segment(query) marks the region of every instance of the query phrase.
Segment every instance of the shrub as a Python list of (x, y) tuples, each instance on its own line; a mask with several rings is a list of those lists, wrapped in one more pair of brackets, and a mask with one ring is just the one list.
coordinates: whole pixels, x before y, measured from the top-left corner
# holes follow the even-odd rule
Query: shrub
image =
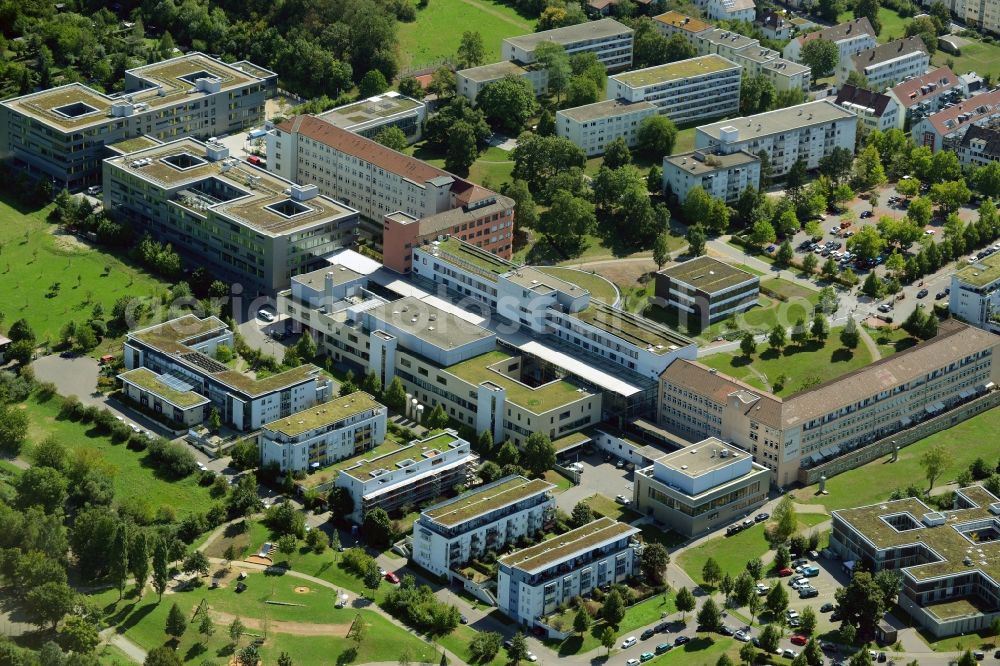
[(59, 418), (68, 419), (76, 421), (82, 417), (84, 409), (82, 404), (77, 396), (73, 395), (69, 395), (64, 398), (60, 407), (59, 414)]

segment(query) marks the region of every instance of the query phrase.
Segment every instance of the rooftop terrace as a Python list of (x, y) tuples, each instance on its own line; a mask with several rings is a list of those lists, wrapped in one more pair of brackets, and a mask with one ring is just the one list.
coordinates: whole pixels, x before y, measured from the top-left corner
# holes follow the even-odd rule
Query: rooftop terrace
[(121, 380), (126, 381), (163, 399), (175, 406), (182, 409), (189, 409), (198, 405), (208, 403), (209, 399), (191, 390), (179, 390), (169, 385), (157, 374), (146, 368), (137, 368), (118, 375)]
[(662, 84), (689, 78), (708, 75), (727, 70), (740, 70), (740, 66), (718, 55), (712, 54), (614, 75), (611, 78), (633, 88), (637, 88)]
[(539, 572), (558, 562), (587, 552), (601, 545), (640, 532), (638, 528), (618, 522), (606, 517), (602, 517), (582, 527), (575, 529), (531, 547), (520, 550), (500, 558), (500, 563), (531, 573)]
[(455, 499), (439, 504), (424, 511), (425, 516), (446, 527), (452, 527), (495, 510), (548, 491), (554, 488), (554, 485), (540, 479), (529, 480), (521, 476), (513, 476), (465, 493)]
[[(753, 279), (753, 275), (716, 259), (706, 256), (702, 256), (662, 270), (661, 274), (710, 294), (722, 291)], [(746, 156), (743, 152), (736, 154)]]
[(315, 405), (305, 410), (293, 414), (286, 418), (280, 419), (264, 425), (263, 429), (277, 432), (292, 437), (337, 423), (350, 417), (367, 411), (385, 408), (369, 394), (362, 391), (358, 391), (347, 395), (336, 397), (325, 403)]
[(960, 269), (956, 273), (956, 277), (961, 281), (976, 287), (984, 287), (1000, 279), (1000, 253), (996, 253), (968, 265)]
[(456, 436), (449, 432), (444, 432), (422, 440), (415, 440), (410, 444), (391, 452), (373, 456), (372, 452), (340, 462), (333, 467), (339, 472), (365, 483), (377, 475), (378, 470), (390, 471), (408, 466), (420, 460), (424, 460), (438, 456), (462, 441)]
[(680, 348), (693, 344), (691, 340), (661, 325), (637, 315), (617, 309), (598, 301), (591, 301), (589, 307), (573, 315), (580, 320), (639, 347), (658, 355), (665, 354)]

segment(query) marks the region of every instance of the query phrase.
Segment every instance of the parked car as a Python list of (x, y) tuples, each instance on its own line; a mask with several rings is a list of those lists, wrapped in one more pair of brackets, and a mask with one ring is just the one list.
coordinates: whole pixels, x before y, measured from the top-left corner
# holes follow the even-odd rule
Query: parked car
[(651, 652), (645, 652), (640, 655), (640, 662), (646, 662), (651, 660), (654, 658), (654, 654)]
[(928, 295), (928, 290), (925, 288), (919, 290), (916, 295), (917, 299), (922, 299)]
[(639, 640), (634, 636), (630, 636), (623, 640), (621, 647), (622, 649), (626, 649), (635, 645)]
[(860, 215), (859, 216), (860, 219), (865, 219), (873, 217), (874, 213), (869, 210), (865, 210), (867, 211), (862, 211)]
[(794, 571), (790, 567), (785, 567), (781, 569), (777, 572), (779, 577), (784, 577), (793, 575)]
[(668, 652), (673, 646), (669, 643), (660, 643), (655, 648), (655, 654), (662, 654)]
[(732, 636), (736, 633), (732, 628), (726, 625), (722, 625), (719, 629), (718, 633), (725, 636)]
[(794, 660), (798, 655), (794, 650), (788, 649), (784, 649), (782, 652), (782, 656), (788, 659)]
[(275, 321), (275, 315), (263, 309), (259, 309), (257, 313), (257, 317), (262, 320), (266, 322), (270, 323)]
[(799, 589), (799, 598), (802, 599), (813, 598), (818, 596), (819, 592), (816, 588), (809, 586), (807, 587), (803, 587)]
[(790, 642), (796, 645), (803, 646), (807, 644), (808, 640), (806, 636), (800, 634), (796, 634), (790, 637)]
[(631, 658), (626, 661), (626, 666), (638, 666), (640, 662), (639, 661), (639, 660), (635, 658)]
[(659, 633), (667, 633), (669, 630), (669, 626), (670, 626), (668, 622), (662, 622), (655, 627), (655, 630)]
[(734, 633), (734, 638), (741, 642), (747, 642), (751, 640), (750, 634), (741, 630)]
[(835, 607), (833, 603), (827, 602), (822, 605), (819, 610), (822, 613), (832, 612)]
[(802, 575), (809, 577), (815, 577), (819, 575), (819, 570), (817, 566), (812, 565), (808, 565), (802, 568)]
[(793, 609), (786, 609), (786, 619), (790, 620), (799, 618), (799, 612)]
[(754, 518), (755, 522), (763, 522), (769, 519), (769, 514), (765, 512), (757, 514)]
[(654, 636), (655, 634), (655, 630), (653, 629), (646, 629), (641, 635), (641, 640), (646, 640)]
[(679, 646), (688, 643), (690, 640), (690, 638), (683, 635), (681, 635), (674, 639), (674, 646)]
[(626, 497), (623, 495), (617, 495), (615, 499), (616, 502), (622, 505), (626, 505), (630, 504), (630, 500)]

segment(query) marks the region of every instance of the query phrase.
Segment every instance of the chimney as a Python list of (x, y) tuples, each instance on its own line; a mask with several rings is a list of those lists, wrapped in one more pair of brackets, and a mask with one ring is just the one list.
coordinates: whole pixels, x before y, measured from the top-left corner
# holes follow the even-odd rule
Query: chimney
[(332, 271), (325, 274), (324, 291), (324, 298), (329, 310), (330, 306), (332, 306), (334, 299), (333, 293), (334, 291), (334, 274)]

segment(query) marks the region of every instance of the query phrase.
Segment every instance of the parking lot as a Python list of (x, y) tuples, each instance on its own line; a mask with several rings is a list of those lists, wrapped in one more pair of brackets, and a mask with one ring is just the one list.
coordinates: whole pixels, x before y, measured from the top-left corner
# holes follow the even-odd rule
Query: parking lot
[(597, 493), (604, 495), (612, 499), (619, 495), (623, 495), (631, 501), (632, 495), (632, 482), (634, 472), (629, 470), (627, 464), (617, 468), (614, 459), (606, 461), (604, 453), (598, 449), (592, 454), (587, 455), (581, 450), (576, 454), (566, 455), (567, 461), (576, 461), (584, 468), (580, 476), (580, 483), (557, 496), (557, 504), (559, 509), (569, 513), (578, 502)]

